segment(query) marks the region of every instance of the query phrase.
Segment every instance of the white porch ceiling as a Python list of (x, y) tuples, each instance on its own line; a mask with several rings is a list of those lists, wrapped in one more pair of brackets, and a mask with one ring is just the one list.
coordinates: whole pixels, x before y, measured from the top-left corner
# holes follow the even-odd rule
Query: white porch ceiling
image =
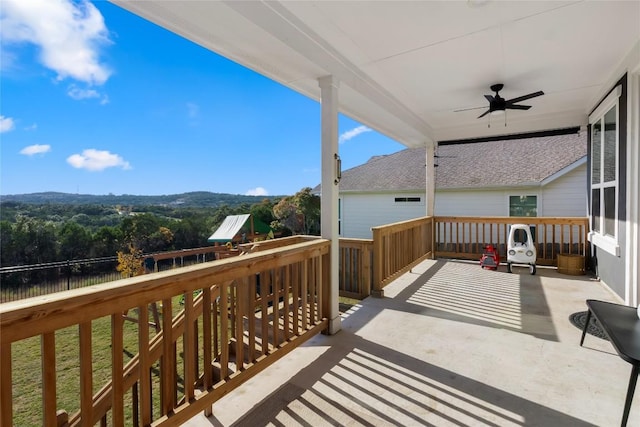
[[(319, 77), (334, 74), (340, 81), (340, 109), (345, 114), (409, 147), (421, 146), (428, 142), (543, 130), (585, 125), (589, 111), (608, 87), (622, 60), (634, 49), (640, 51), (640, 1), (557, 1), (503, 2), (484, 0), (462, 1), (218, 1), (114, 0), (117, 5), (316, 100), (320, 98)], [(542, 90), (546, 95), (522, 102), (533, 107), (527, 111), (508, 110), (506, 128), (502, 118), (493, 118), (489, 129), (487, 117), (476, 119), (485, 109), (457, 112), (453, 110), (489, 106), (483, 94), (492, 94), (488, 87), (495, 83), (505, 83), (500, 95), (507, 99)]]

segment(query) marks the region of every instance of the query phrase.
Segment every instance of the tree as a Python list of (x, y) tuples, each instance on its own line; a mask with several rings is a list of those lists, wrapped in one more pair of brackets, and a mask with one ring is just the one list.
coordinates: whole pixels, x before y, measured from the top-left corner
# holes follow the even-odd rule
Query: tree
[(108, 226), (103, 226), (94, 233), (92, 240), (92, 256), (97, 257), (107, 257), (116, 255), (118, 250), (123, 249), (122, 236), (120, 228)]
[(128, 252), (122, 251), (117, 251), (118, 264), (117, 269), (121, 274), (125, 278), (133, 277), (139, 275), (144, 274), (144, 262), (141, 250), (130, 244), (128, 247)]
[(277, 225), (285, 227), (292, 231), (295, 234), (319, 234), (320, 230), (320, 197), (311, 194), (311, 188), (305, 187), (293, 196), (289, 196), (282, 199), (273, 207), (273, 213), (278, 221)]
[(58, 236), (60, 248), (60, 255), (64, 260), (82, 259), (91, 257), (91, 253), (92, 239), (91, 235), (86, 228), (75, 222), (66, 222), (58, 232)]
[(294, 195), (294, 203), (297, 207), (297, 211), (303, 218), (304, 234), (315, 235), (320, 235), (320, 222), (321, 212), (320, 197), (312, 194), (312, 189), (309, 187), (305, 187)]
[(258, 220), (265, 224), (269, 224), (276, 219), (274, 216), (273, 211), (274, 203), (269, 199), (265, 198), (262, 202), (252, 205), (249, 211), (253, 218)]
[(205, 217), (201, 215), (183, 219), (174, 226), (173, 237), (174, 235), (174, 247), (177, 249), (193, 248), (203, 246), (206, 244), (206, 240), (210, 234)]

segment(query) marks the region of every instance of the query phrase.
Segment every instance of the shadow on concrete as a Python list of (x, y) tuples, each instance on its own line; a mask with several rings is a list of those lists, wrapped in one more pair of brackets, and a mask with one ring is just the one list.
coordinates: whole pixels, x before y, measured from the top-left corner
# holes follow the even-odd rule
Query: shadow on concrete
[[(410, 356), (367, 340), (350, 332), (343, 331), (335, 337), (324, 337), (320, 345), (330, 345), (332, 349), (323, 354), (236, 422), (235, 426), (254, 426), (271, 424), (278, 426), (292, 425), (313, 426), (320, 422), (331, 425), (343, 425), (358, 424), (367, 426), (388, 425), (432, 425), (545, 426), (559, 425), (586, 426), (593, 425), (563, 413)], [(221, 425), (213, 415), (209, 420), (212, 425)]]
[(528, 275), (528, 269), (514, 269), (514, 273), (510, 274), (502, 271), (483, 270), (479, 266), (437, 259), (424, 273), (409, 272), (417, 277), (393, 298), (394, 302), (387, 308), (495, 328), (500, 328), (531, 335), (538, 338), (557, 342), (558, 338), (540, 278), (536, 275)]

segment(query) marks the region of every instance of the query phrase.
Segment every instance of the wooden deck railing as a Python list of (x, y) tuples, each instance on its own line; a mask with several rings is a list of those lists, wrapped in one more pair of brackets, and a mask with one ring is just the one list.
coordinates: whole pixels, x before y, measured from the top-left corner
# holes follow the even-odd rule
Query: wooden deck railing
[[(0, 305), (0, 425), (94, 425), (98, 423), (119, 426), (125, 423), (139, 425), (179, 425), (201, 411), (209, 414), (215, 401), (262, 370), (309, 338), (327, 327), (328, 285), (323, 276), (326, 272), (330, 241), (315, 239), (284, 247), (164, 272), (150, 274), (80, 289)], [(59, 384), (60, 368), (56, 362), (68, 357), (68, 352), (77, 359), (69, 364), (76, 369), (75, 385)], [(99, 347), (109, 355), (107, 382), (100, 384), (93, 365)], [(42, 373), (17, 371), (24, 358), (40, 358)], [(151, 304), (160, 305), (161, 328), (149, 330)], [(72, 394), (75, 401), (59, 408), (60, 397), (58, 391), (66, 388), (79, 391)], [(34, 337), (40, 340), (40, 354), (20, 344)], [(109, 343), (99, 342), (95, 335), (100, 323), (104, 324)], [(26, 421), (20, 410), (42, 415), (41, 419)], [(128, 311), (137, 311), (139, 322), (124, 322)], [(63, 330), (74, 335), (73, 340), (60, 342)], [(37, 399), (35, 406), (24, 403), (25, 395)], [(29, 389), (13, 390), (18, 382)], [(14, 403), (14, 397), (20, 398), (21, 404)], [(29, 375), (26, 381), (17, 375)]]
[(402, 273), (407, 271), (423, 260), (433, 256), (433, 235), (434, 217), (425, 217), (373, 228), (373, 259), (374, 273), (372, 293), (377, 296), (381, 296), (383, 287)]
[[(357, 299), (363, 299), (370, 295), (373, 274), (372, 265), (373, 240), (369, 239), (357, 239), (339, 238), (339, 296)], [(267, 240), (239, 245), (240, 250), (244, 253), (253, 253), (320, 238), (313, 236), (292, 236), (284, 238)]]
[(588, 218), (556, 217), (540, 217), (536, 218), (510, 217), (435, 217), (435, 257), (443, 257), (479, 260), (485, 245), (491, 244), (498, 249), (501, 259), (505, 259), (510, 224), (523, 223), (531, 227), (537, 251), (537, 264), (557, 266), (557, 254), (574, 254), (588, 257), (588, 245), (587, 241), (588, 225)]
[(357, 239), (339, 238), (339, 292), (340, 296), (357, 299), (363, 299), (370, 295), (373, 271), (372, 267), (373, 249), (373, 240), (369, 239)]

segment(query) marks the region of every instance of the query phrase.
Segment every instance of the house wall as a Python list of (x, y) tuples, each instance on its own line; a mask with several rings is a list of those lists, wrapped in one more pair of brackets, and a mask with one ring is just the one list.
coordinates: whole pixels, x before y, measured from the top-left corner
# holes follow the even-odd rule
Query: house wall
[(542, 188), (542, 205), (538, 216), (552, 217), (556, 216), (569, 217), (587, 217), (587, 211), (586, 176), (587, 167), (586, 162), (556, 180), (551, 182)]
[[(339, 196), (341, 200), (340, 227), (340, 237), (372, 239), (371, 227), (373, 227), (425, 216), (426, 210), (425, 193), (394, 193), (372, 194), (361, 193), (357, 194), (351, 193), (344, 193)], [(419, 197), (421, 202), (395, 202), (395, 197)]]
[(520, 187), (507, 189), (491, 190), (437, 190), (435, 204), (435, 215), (440, 216), (509, 216), (509, 196), (522, 195), (536, 195), (538, 199), (538, 216), (585, 217), (587, 213), (587, 202), (585, 190), (587, 164), (583, 164), (543, 186)]
[[(509, 196), (518, 195), (536, 195), (538, 199), (538, 216), (570, 216), (585, 217), (587, 214), (585, 186), (586, 178), (586, 164), (583, 164), (544, 186), (524, 187), (495, 190), (437, 190), (435, 201), (435, 216), (509, 216)], [(425, 216), (426, 209), (424, 193), (387, 193), (381, 194), (341, 193), (340, 233), (341, 237), (358, 238), (372, 238), (371, 227)], [(395, 197), (421, 197), (421, 202), (396, 202)]]

